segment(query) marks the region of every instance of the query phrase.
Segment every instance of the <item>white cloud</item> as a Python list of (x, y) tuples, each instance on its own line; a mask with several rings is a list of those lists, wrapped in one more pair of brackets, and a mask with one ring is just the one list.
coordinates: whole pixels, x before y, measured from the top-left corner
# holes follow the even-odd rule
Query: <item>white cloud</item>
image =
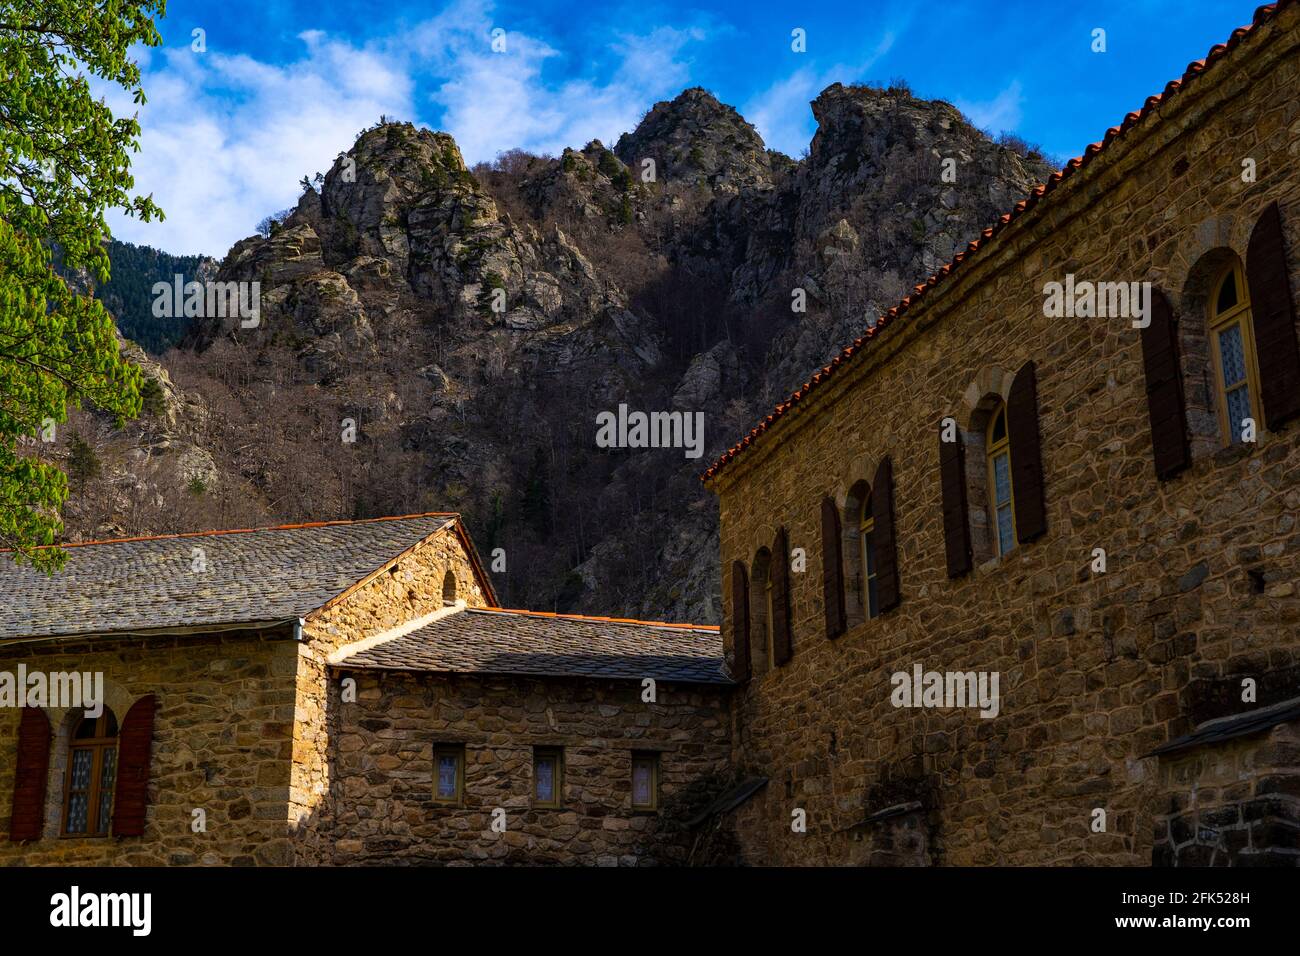
[(1010, 84), (997, 94), (993, 99), (985, 101), (970, 101), (959, 99), (954, 101), (954, 105), (966, 115), (979, 128), (996, 133), (1015, 130), (1021, 122), (1024, 99), (1020, 80), (1013, 80)]
[[(492, 14), (486, 0), (461, 0), (401, 34), (356, 46), (311, 28), (300, 33), (302, 57), (282, 66), (212, 49), (196, 54), (187, 47), (151, 51), (142, 82), (150, 101), (141, 109), (141, 151), (132, 158), (137, 193), (152, 194), (167, 216), (166, 222), (143, 224), (116, 213), (108, 219), (116, 237), (178, 253), (223, 255), (236, 240), (252, 234), (256, 223), (266, 215), (295, 204), (300, 192), (299, 177), (327, 169), (338, 152), (351, 146), (357, 134), (384, 114), (446, 130), (456, 138), (468, 163), (490, 159), (513, 146), (552, 154), (598, 137), (608, 143), (633, 125), (654, 100), (678, 91), (690, 76), (686, 48), (708, 38), (704, 27), (659, 27), (646, 34), (619, 34), (607, 48), (616, 65), (605, 82), (579, 78), (548, 85), (542, 71), (561, 54), (540, 39), (508, 31), (505, 54), (491, 52)], [(102, 90), (119, 115), (129, 115), (135, 108), (119, 90)], [(416, 79), (432, 80), (432, 93), (423, 99), (416, 96)]]
[(890, 51), (898, 31), (892, 28), (885, 32), (874, 50), (860, 63), (849, 65), (839, 64), (823, 69), (805, 65), (750, 99), (740, 111), (755, 126), (767, 146), (794, 157), (800, 156), (809, 144), (816, 125), (809, 105), (823, 89), (835, 82), (851, 83), (863, 79), (874, 65)]

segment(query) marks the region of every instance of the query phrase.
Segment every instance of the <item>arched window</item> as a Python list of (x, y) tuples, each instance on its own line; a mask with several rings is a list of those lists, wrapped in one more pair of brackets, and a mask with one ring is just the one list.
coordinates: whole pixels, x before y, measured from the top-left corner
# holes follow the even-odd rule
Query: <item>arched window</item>
[(772, 647), (773, 619), (771, 573), (772, 558), (769, 548), (761, 547), (756, 553), (751, 565), (749, 577), (750, 596), (749, 607), (750, 618), (749, 623), (750, 645), (749, 666), (753, 676), (761, 676), (772, 667)]
[(1014, 494), (1011, 461), (1011, 450), (1007, 427), (1006, 406), (1000, 401), (990, 416), (985, 444), (987, 463), (989, 504), (994, 531), (993, 538), (999, 555), (1007, 553), (1015, 547), (1016, 540), (1014, 506)]
[(77, 724), (70, 743), (63, 812), (62, 833), (66, 835), (104, 836), (110, 832), (112, 808), (117, 769), (118, 739), (117, 721), (112, 711), (105, 707), (99, 717), (83, 716)]
[(871, 493), (868, 489), (860, 510), (858, 527), (859, 561), (862, 577), (861, 591), (865, 615), (868, 619), (876, 617), (879, 613), (879, 605), (877, 587), (877, 565), (874, 532), (875, 526)]
[(1226, 264), (1212, 285), (1209, 300), (1208, 326), (1210, 334), (1221, 434), (1226, 445), (1243, 442), (1244, 420), (1249, 419), (1258, 424), (1259, 384), (1248, 288), (1242, 272), (1240, 260), (1234, 256)]
[(443, 582), (442, 593), (443, 606), (454, 606), (457, 600), (457, 581), (453, 572), (449, 569), (445, 574)]

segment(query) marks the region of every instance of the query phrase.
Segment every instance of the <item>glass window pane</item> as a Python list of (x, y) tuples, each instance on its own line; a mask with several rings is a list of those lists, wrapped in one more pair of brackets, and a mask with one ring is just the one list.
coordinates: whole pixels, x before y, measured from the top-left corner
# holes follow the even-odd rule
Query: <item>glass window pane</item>
[(996, 443), (1002, 440), (1006, 437), (1005, 408), (999, 408), (992, 427), (991, 436), (991, 442)]
[(65, 832), (81, 834), (85, 833), (87, 828), (87, 818), (88, 804), (87, 795), (83, 792), (71, 794), (68, 805), (68, 816)]
[(998, 506), (997, 513), (997, 528), (1000, 554), (1006, 553), (1013, 549), (1015, 544), (1014, 538), (1012, 512), (1010, 504)]
[(555, 761), (553, 757), (547, 756), (536, 759), (535, 771), (536, 799), (543, 802), (553, 802), (555, 792)]
[(1221, 313), (1237, 305), (1238, 299), (1235, 277), (1235, 270), (1230, 270), (1221, 285), (1219, 291), (1216, 304), (1216, 311)]
[(439, 754), (437, 764), (437, 796), (441, 799), (454, 799), (456, 795), (457, 770), (459, 761), (455, 754)]
[(633, 804), (640, 806), (649, 806), (652, 802), (653, 776), (651, 763), (643, 759), (637, 759), (633, 765)]
[(1009, 454), (1001, 453), (994, 458), (993, 464), (995, 492), (995, 504), (999, 506), (1009, 503), (1011, 499), (1011, 480), (1009, 470)]
[(96, 829), (96, 833), (101, 835), (109, 833), (111, 818), (112, 790), (107, 791), (101, 791), (99, 799), (99, 808)]
[(1244, 349), (1240, 324), (1234, 324), (1220, 331), (1218, 337), (1222, 372), (1225, 389), (1243, 381), (1246, 379)]
[(1243, 385), (1228, 392), (1227, 397), (1229, 435), (1229, 443), (1238, 443), (1242, 442), (1243, 423), (1244, 419), (1251, 417), (1250, 399), (1248, 386)]
[(87, 749), (73, 750), (72, 757), (71, 789), (75, 791), (84, 790), (89, 787), (93, 761), (93, 750)]
[(114, 783), (116, 759), (116, 748), (111, 747), (104, 750), (101, 763), (100, 785), (101, 789), (112, 788)]

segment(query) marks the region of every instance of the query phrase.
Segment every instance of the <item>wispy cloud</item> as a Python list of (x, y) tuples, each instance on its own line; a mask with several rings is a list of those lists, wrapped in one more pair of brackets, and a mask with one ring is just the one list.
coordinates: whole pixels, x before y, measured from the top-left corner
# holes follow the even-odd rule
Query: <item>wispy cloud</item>
[(864, 79), (872, 68), (891, 51), (897, 35), (896, 29), (887, 29), (874, 49), (862, 60), (851, 64), (838, 63), (824, 68), (809, 65), (796, 70), (750, 99), (742, 109), (742, 113), (756, 128), (767, 146), (792, 156), (799, 156), (808, 146), (815, 128), (815, 122), (809, 105), (823, 89), (835, 82), (850, 83)]
[(971, 101), (958, 98), (954, 101), (954, 105), (973, 121), (977, 127), (994, 133), (1015, 131), (1021, 123), (1024, 98), (1020, 81), (1014, 79), (994, 97), (986, 101)]
[[(109, 219), (116, 237), (182, 253), (222, 254), (237, 240), (251, 234), (261, 217), (293, 204), (300, 193), (299, 177), (325, 168), (383, 113), (445, 130), (454, 135), (468, 162), (489, 160), (510, 147), (553, 153), (598, 138), (608, 142), (630, 128), (655, 100), (677, 92), (690, 78), (689, 49), (709, 38), (705, 25), (658, 26), (646, 33), (613, 33), (604, 52), (611, 67), (600, 80), (582, 76), (551, 84), (544, 75), (548, 63), (563, 56), (543, 39), (512, 31), (506, 32), (504, 53), (492, 51), (493, 8), (482, 0), (459, 0), (435, 16), (399, 33), (357, 45), (313, 29), (298, 34), (301, 55), (292, 62), (272, 64), (241, 53), (193, 52), (188, 46), (146, 52), (143, 84), (150, 100), (141, 110), (142, 148), (132, 163), (138, 191), (151, 193), (167, 214), (166, 222), (145, 225), (118, 215)], [(130, 114), (135, 108), (117, 92), (105, 91), (119, 114)]]

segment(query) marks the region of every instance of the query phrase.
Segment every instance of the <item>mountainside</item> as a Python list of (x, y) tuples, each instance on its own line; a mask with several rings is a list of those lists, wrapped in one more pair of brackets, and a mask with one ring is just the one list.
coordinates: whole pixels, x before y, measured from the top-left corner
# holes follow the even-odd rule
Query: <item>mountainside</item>
[[(151, 414), (118, 435), (84, 415), (73, 422), (104, 467), (76, 482), (67, 517), (73, 537), (452, 509), (464, 512), (484, 558), (503, 548), (507, 571), (493, 576), (506, 605), (706, 622), (719, 620), (716, 507), (696, 478), (710, 460), (835, 351), (1050, 172), (1041, 157), (994, 143), (945, 102), (916, 100), (906, 90), (835, 85), (812, 104), (819, 127), (806, 158), (798, 162), (766, 148), (754, 128), (704, 90), (692, 89), (656, 106), (611, 149), (596, 141), (553, 158), (507, 152), (492, 166), (468, 170), (451, 136), (392, 122), (368, 129), (284, 220), (234, 246), (217, 268), (217, 281), (260, 281), (262, 308), (256, 328), (233, 317), (192, 319), (183, 344), (147, 370), (157, 382)], [(597, 414), (630, 410), (704, 413), (701, 457), (687, 458), (682, 449), (597, 448)], [(940, 177), (944, 158), (957, 159), (956, 183)], [(807, 311), (791, 311), (794, 289), (806, 293)]]

